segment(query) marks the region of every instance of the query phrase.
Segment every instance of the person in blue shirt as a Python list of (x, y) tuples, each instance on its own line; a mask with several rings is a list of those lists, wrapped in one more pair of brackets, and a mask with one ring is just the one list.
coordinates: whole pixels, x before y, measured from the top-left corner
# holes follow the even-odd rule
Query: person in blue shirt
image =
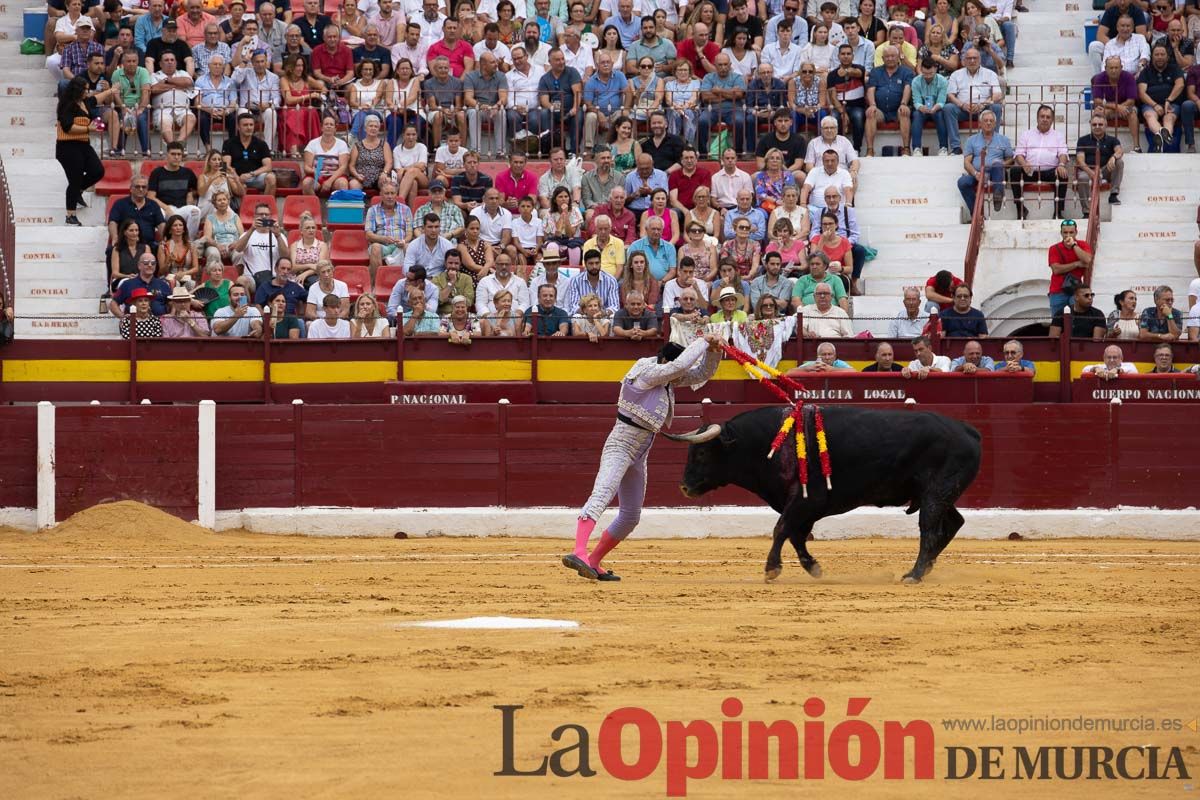
[(997, 117), (989, 108), (979, 114), (980, 130), (967, 140), (964, 147), (964, 174), (956, 182), (969, 213), (973, 211), (982, 173), (986, 171), (993, 197), (994, 209), (999, 210), (1003, 203), (1005, 168), (1013, 162), (1014, 149), (1009, 139), (1004, 135), (996, 132)]
[[(274, 296), (281, 294), (285, 297), (286, 305), (286, 314), (291, 315), (302, 315), (304, 304), (307, 298), (307, 291), (296, 281), (291, 280), (293, 264), (287, 256), (283, 256), (276, 262), (274, 278), (259, 285), (255, 293), (254, 304), (261, 309), (266, 308)], [(296, 311), (299, 305), (300, 311)]]
[(701, 83), (701, 100), (706, 109), (700, 114), (698, 126), (698, 144), (701, 152), (707, 152), (709, 144), (709, 135), (713, 126), (723, 123), (733, 128), (733, 146), (739, 153), (750, 149), (747, 144), (752, 143), (753, 129), (753, 115), (747, 114), (744, 109), (746, 86), (742, 76), (732, 71), (729, 55), (722, 51), (714, 59), (715, 72), (706, 73)]
[(968, 374), (980, 371), (995, 371), (995, 363), (991, 357), (983, 354), (982, 345), (977, 340), (971, 339), (964, 346), (962, 355), (952, 360), (951, 365), (951, 371)]
[(915, 76), (912, 70), (900, 63), (898, 49), (892, 45), (885, 45), (883, 51), (883, 65), (872, 69), (868, 77), (866, 92), (867, 105), (865, 130), (867, 146), (866, 156), (874, 156), (874, 138), (879, 124), (898, 121), (901, 144), (901, 155), (909, 155), (911, 109), (909, 105), (912, 89), (911, 85)]
[(980, 310), (970, 307), (973, 295), (971, 288), (964, 283), (955, 288), (953, 297), (954, 301), (952, 308), (942, 310), (938, 315), (944, 337), (951, 338), (962, 337), (966, 338), (983, 337), (989, 335), (986, 320)]
[(168, 312), (166, 297), (171, 293), (171, 288), (165, 279), (156, 276), (157, 268), (157, 261), (152, 253), (146, 252), (141, 254), (137, 263), (137, 274), (122, 281), (110, 300), (108, 306), (111, 314), (118, 319), (123, 319), (129, 311), (131, 296), (135, 289), (145, 289), (151, 296), (151, 313), (156, 316), (162, 316)]
[(946, 104), (948, 81), (946, 77), (938, 73), (937, 63), (927, 56), (920, 64), (920, 74), (911, 81), (912, 112), (911, 129), (911, 150), (914, 152), (922, 149), (922, 138), (924, 125), (931, 118), (936, 129), (940, 156), (948, 153), (948, 132), (942, 110)]
[(655, 280), (663, 281), (669, 273), (675, 269), (677, 260), (677, 251), (673, 244), (662, 239), (663, 225), (663, 219), (656, 217), (651, 217), (646, 224), (646, 236), (637, 240), (631, 244), (627, 251), (627, 259), (635, 253), (639, 252), (644, 254), (650, 271)]
[(539, 134), (543, 131), (562, 131), (567, 140), (563, 143), (571, 153), (577, 152), (582, 96), (582, 78), (575, 68), (566, 66), (565, 57), (561, 50), (554, 49), (549, 52), (549, 70), (544, 73), (538, 83), (538, 114), (530, 114), (531, 130)]
[(625, 177), (624, 186), (627, 197), (626, 207), (633, 211), (640, 221), (640, 217), (650, 206), (652, 196), (655, 190), (662, 189), (669, 192), (669, 179), (665, 172), (655, 168), (652, 156), (648, 153), (641, 153), (636, 160), (636, 168)]
[(854, 371), (853, 366), (837, 357), (836, 347), (831, 342), (823, 342), (818, 345), (816, 359), (806, 362), (795, 368), (792, 372), (819, 372)]
[(1036, 370), (1034, 362), (1023, 358), (1023, 346), (1018, 340), (1010, 340), (1004, 343), (1002, 350), (1003, 359), (995, 364), (992, 370), (998, 372), (1021, 373), (1027, 372), (1032, 376)]
[(584, 127), (584, 150), (588, 153), (592, 152), (597, 132), (608, 132), (612, 122), (622, 111), (628, 80), (622, 72), (615, 70), (611, 54), (599, 49), (595, 55), (596, 71), (583, 86)]

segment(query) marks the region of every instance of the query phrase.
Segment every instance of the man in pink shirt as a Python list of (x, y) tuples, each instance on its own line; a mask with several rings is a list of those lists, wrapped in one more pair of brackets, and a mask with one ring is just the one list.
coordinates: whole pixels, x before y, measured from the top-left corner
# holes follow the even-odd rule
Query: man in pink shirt
[(517, 212), (519, 200), (526, 196), (537, 197), (537, 177), (526, 170), (527, 159), (526, 155), (514, 152), (509, 157), (510, 168), (496, 176), (493, 187), (500, 192), (502, 205), (512, 212)]
[(323, 32), (323, 46), (313, 49), (311, 57), (311, 67), (313, 76), (324, 82), (332, 89), (339, 89), (353, 82), (355, 78), (353, 56), (349, 48), (341, 42), (340, 31), (336, 25), (327, 25)]
[(1036, 128), (1025, 131), (1020, 135), (1015, 151), (1015, 164), (1010, 168), (1009, 177), (1019, 220), (1027, 218), (1028, 212), (1022, 201), (1023, 186), (1030, 183), (1055, 183), (1055, 205), (1054, 218), (1062, 218), (1068, 185), (1068, 151), (1063, 134), (1053, 128), (1054, 112), (1050, 106), (1043, 105), (1038, 108)]
[(204, 41), (204, 31), (207, 24), (215, 23), (217, 18), (204, 12), (202, 0), (187, 0), (185, 7), (186, 11), (177, 18), (177, 26), (179, 37), (185, 41), (189, 46), (194, 48)]
[(465, 41), (459, 38), (459, 24), (457, 20), (447, 18), (443, 24), (443, 39), (430, 45), (427, 55), (427, 59), (430, 63), (439, 56), (445, 56), (449, 61), (451, 74), (457, 78), (461, 78), (467, 72), (473, 70), (475, 61), (473, 47)]

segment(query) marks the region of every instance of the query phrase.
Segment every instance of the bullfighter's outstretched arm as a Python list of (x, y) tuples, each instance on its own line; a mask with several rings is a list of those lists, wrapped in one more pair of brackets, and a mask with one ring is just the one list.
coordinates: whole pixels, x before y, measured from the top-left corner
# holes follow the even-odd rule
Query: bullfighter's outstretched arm
[(677, 358), (670, 362), (650, 365), (640, 370), (636, 375), (635, 381), (644, 388), (659, 386), (665, 386), (676, 381), (694, 367), (701, 358), (709, 344), (702, 338), (698, 338), (688, 346)]

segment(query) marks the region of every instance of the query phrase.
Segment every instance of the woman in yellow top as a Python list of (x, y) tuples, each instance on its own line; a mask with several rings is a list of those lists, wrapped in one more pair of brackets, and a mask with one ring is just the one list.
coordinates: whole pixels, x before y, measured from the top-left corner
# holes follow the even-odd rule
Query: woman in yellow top
[(104, 178), (104, 166), (90, 143), (90, 132), (98, 129), (99, 119), (91, 119), (84, 101), (87, 84), (85, 77), (81, 75), (72, 79), (62, 93), (57, 105), (56, 118), (56, 138), (55, 157), (62, 167), (67, 179), (65, 202), (66, 213), (65, 224), (81, 226), (75, 212), (80, 205), (86, 207), (82, 193)]

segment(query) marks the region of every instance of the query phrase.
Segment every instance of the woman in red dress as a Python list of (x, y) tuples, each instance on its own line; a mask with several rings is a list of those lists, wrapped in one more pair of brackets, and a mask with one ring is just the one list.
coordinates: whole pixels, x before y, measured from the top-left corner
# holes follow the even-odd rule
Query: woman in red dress
[(287, 152), (290, 158), (300, 159), (300, 150), (310, 141), (321, 135), (319, 107), (324, 101), (323, 83), (309, 75), (307, 65), (303, 58), (293, 56), (284, 61), (284, 74), (280, 81), (283, 106), (280, 115), (280, 149)]

